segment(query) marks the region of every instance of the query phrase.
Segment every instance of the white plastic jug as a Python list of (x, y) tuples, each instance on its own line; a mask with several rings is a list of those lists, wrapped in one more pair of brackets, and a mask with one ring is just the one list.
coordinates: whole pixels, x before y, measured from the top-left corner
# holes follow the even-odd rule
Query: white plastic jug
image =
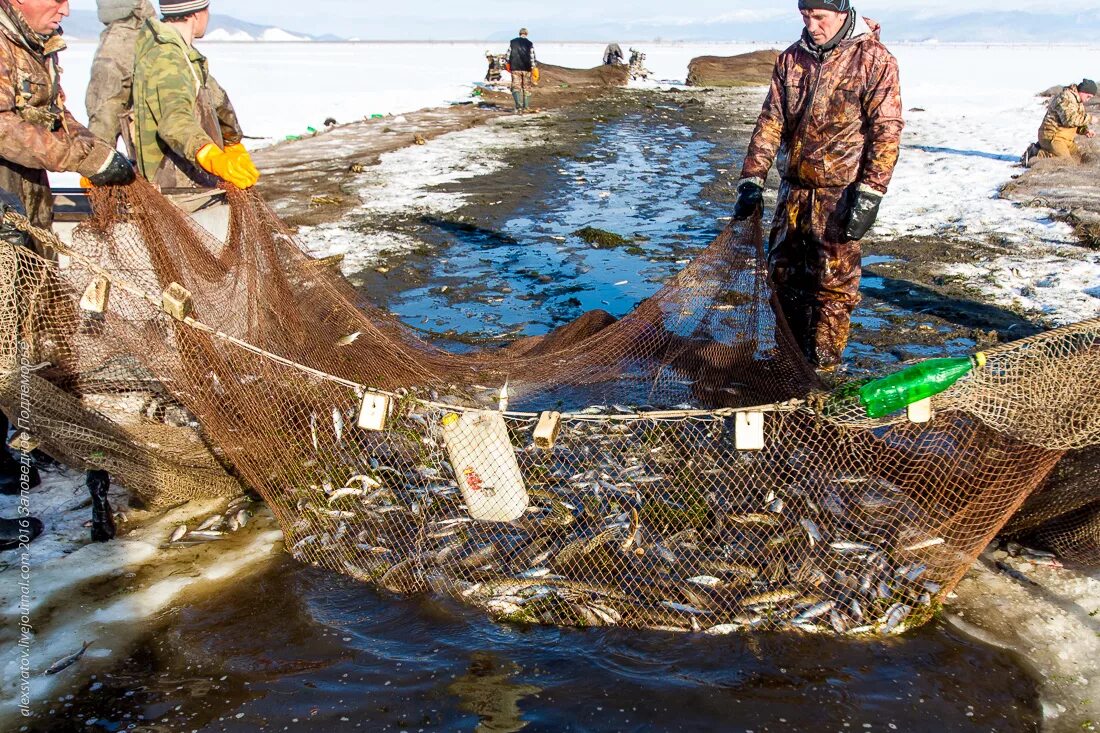
[(470, 515), (473, 519), (483, 521), (508, 522), (522, 517), (529, 504), (529, 499), (503, 414), (495, 411), (471, 411), (459, 414), (453, 413), (446, 415), (442, 422), (442, 430), (447, 450)]

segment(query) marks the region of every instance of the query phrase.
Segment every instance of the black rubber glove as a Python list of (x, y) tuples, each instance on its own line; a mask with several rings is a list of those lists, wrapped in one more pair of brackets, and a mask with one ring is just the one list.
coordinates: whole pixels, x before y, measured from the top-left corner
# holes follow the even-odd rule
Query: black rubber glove
[(880, 193), (861, 188), (856, 191), (849, 210), (845, 233), (848, 241), (858, 241), (863, 239), (875, 223), (883, 197)]
[(733, 218), (736, 220), (744, 220), (749, 218), (756, 212), (757, 208), (762, 206), (764, 188), (753, 181), (743, 181), (738, 188), (738, 196), (734, 208)]
[(86, 178), (94, 186), (121, 186), (134, 182), (136, 175), (134, 169), (129, 160), (116, 150), (110, 159), (100, 171)]
[(5, 191), (0, 191), (0, 241), (19, 246), (30, 246), (30, 241), (25, 233), (3, 222), (3, 216), (10, 211), (25, 216), (25, 212), (19, 200), (13, 195)]

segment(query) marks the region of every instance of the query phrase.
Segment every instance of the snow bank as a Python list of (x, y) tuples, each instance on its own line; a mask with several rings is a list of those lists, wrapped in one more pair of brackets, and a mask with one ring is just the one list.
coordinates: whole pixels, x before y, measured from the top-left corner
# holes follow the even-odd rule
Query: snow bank
[(315, 227), (300, 227), (297, 238), (311, 254), (321, 257), (344, 255), (343, 270), (348, 274), (359, 272), (395, 254), (415, 249), (422, 244), (412, 237), (380, 230), (387, 217), (402, 215), (446, 214), (462, 207), (468, 197), (462, 192), (437, 190), (442, 185), (492, 173), (504, 167), (500, 153), (523, 146), (528, 138), (523, 132), (532, 116), (521, 120), (493, 121), (482, 126), (441, 136), (422, 145), (403, 148), (383, 155), (379, 163), (360, 175), (358, 194), (362, 204), (340, 221)]

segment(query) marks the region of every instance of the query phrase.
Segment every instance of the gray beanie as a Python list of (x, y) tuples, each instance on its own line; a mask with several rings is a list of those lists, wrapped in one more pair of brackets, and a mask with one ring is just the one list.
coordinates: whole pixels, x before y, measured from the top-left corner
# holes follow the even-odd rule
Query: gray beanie
[(1084, 79), (1078, 86), (1078, 91), (1086, 94), (1097, 95), (1098, 91), (1098, 86), (1095, 81), (1088, 79)]
[(851, 11), (851, 4), (850, 0), (799, 0), (799, 10), (827, 10), (845, 13)]
[(187, 16), (201, 11), (209, 7), (210, 0), (160, 0), (160, 5), (161, 13), (164, 18), (177, 18)]

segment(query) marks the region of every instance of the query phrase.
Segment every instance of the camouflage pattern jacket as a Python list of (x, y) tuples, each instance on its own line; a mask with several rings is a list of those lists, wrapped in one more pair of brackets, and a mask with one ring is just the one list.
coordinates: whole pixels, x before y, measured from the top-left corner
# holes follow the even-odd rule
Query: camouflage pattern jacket
[(98, 48), (93, 61), (91, 75), (86, 95), (86, 106), (90, 130), (98, 137), (109, 142), (116, 141), (121, 132), (121, 116), (130, 110), (132, 105), (132, 83), (137, 35), (144, 21), (155, 16), (155, 11), (149, 0), (130, 0), (109, 4), (104, 0), (99, 1), (100, 20), (107, 26), (101, 35)]
[[(233, 107), (224, 91), (209, 73), (207, 59), (196, 49), (186, 43), (181, 35), (169, 25), (149, 18), (140, 30), (137, 41), (133, 88), (135, 124), (135, 145), (139, 172), (152, 181), (166, 156), (183, 170), (201, 175), (194, 163), (197, 152), (207, 144), (229, 145), (240, 142), (243, 136)], [(222, 140), (214, 140), (215, 131), (204, 129), (203, 119), (216, 119)]]
[(1078, 94), (1078, 88), (1075, 84), (1067, 87), (1051, 101), (1040, 129), (1040, 139), (1052, 139), (1060, 128), (1076, 128), (1078, 133), (1083, 134), (1087, 132), (1091, 119)]
[(57, 54), (66, 47), (59, 34), (43, 38), (32, 32), (5, 0), (0, 0), (0, 158), (23, 168), (58, 171), (74, 171), (89, 177), (99, 171), (112, 153), (111, 148), (100, 141), (74, 119), (65, 106), (65, 96), (60, 85), (60, 71)]
[(780, 175), (791, 185), (800, 188), (843, 188), (855, 183), (885, 194), (898, 159), (903, 123), (898, 64), (879, 39), (879, 25), (857, 16), (852, 34), (821, 59), (802, 40), (787, 49), (778, 59), (769, 91), (751, 141), (742, 172), (742, 179), (751, 179), (762, 185), (777, 155)]
[(5, 0), (0, 0), (0, 187), (19, 197), (33, 221), (40, 225), (49, 225), (51, 201), (46, 171), (72, 171), (88, 176), (97, 173), (113, 154), (112, 148), (98, 139), (73, 118), (65, 106), (65, 97), (60, 85), (60, 71), (57, 54), (66, 47), (59, 33), (44, 38), (30, 30), (21, 17)]

